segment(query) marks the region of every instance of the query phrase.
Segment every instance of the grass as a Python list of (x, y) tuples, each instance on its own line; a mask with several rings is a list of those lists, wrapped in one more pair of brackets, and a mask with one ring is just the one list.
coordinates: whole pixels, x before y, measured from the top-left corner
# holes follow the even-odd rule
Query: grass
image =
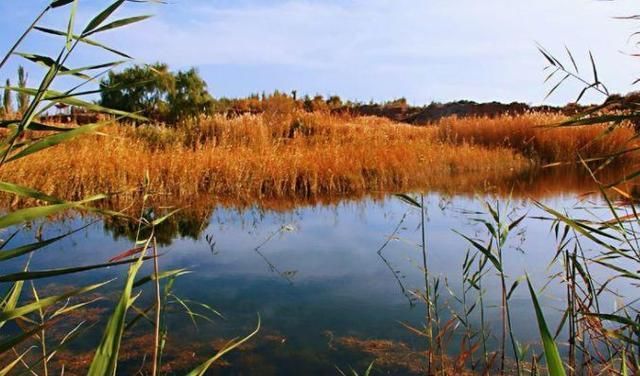
[[(445, 118), (434, 124), (438, 129), (438, 135), (439, 139), (459, 144), (471, 144), (492, 147), (504, 147), (516, 149), (522, 154), (544, 163), (559, 162), (574, 162), (579, 154), (586, 159), (610, 155), (637, 145), (637, 141), (633, 139), (636, 131), (630, 126), (621, 126), (609, 131), (607, 125), (591, 126), (559, 127), (552, 128), (548, 125), (559, 123), (567, 119), (563, 116), (539, 113), (530, 113), (518, 116), (505, 115), (493, 118), (481, 117), (458, 118), (454, 117)], [(635, 159), (631, 153), (623, 155), (623, 159)]]
[(100, 130), (107, 136), (88, 136), (59, 146), (54, 150), (41, 152), (38, 159), (23, 158), (8, 165), (0, 172), (0, 178), (10, 178), (15, 183), (37, 187), (49, 194), (65, 197), (83, 197), (90, 192), (117, 192), (140, 186), (147, 171), (155, 191), (174, 196), (214, 195), (221, 199), (306, 198), (324, 196), (350, 195), (374, 192), (395, 192), (434, 187), (450, 180), (459, 186), (478, 185), (489, 179), (508, 176), (531, 167), (528, 159), (507, 148), (490, 148), (469, 144), (454, 144), (438, 140), (436, 129), (414, 127), (376, 118), (356, 118), (319, 114), (298, 113), (293, 119), (286, 118), (275, 121), (263, 115), (249, 115), (229, 120), (220, 116), (204, 120), (199, 124), (178, 129), (145, 127), (109, 126)]
[[(155, 191), (174, 197), (215, 196), (217, 200), (243, 202), (276, 199), (303, 199), (342, 196), (355, 196), (370, 193), (430, 190), (469, 192), (515, 176), (514, 184), (539, 161), (556, 161), (578, 152), (586, 159), (614, 153), (628, 146), (633, 130), (622, 127), (594, 141), (603, 131), (594, 126), (556, 129), (538, 129), (536, 124), (561, 120), (553, 115), (530, 114), (519, 117), (506, 116), (495, 118), (443, 119), (433, 127), (414, 127), (375, 117), (353, 117), (295, 111), (276, 114), (246, 115), (231, 119), (219, 115), (177, 128), (115, 125), (102, 128), (103, 136), (88, 136), (41, 152), (42, 157), (21, 159), (7, 165), (0, 173), (0, 178), (35, 187), (52, 195), (74, 200), (99, 192), (115, 193), (140, 187), (147, 171)], [(45, 132), (32, 132), (24, 137), (37, 139)]]
[[(358, 198), (366, 195), (381, 196), (389, 192), (434, 191), (446, 194), (474, 194), (478, 192), (540, 198), (570, 191), (582, 193), (596, 187), (589, 175), (574, 168), (539, 170), (540, 164), (559, 160), (579, 151), (585, 159), (614, 153), (630, 145), (630, 128), (622, 127), (599, 139), (602, 127), (578, 127), (555, 129), (539, 129), (536, 124), (561, 121), (556, 115), (532, 114), (494, 118), (447, 118), (429, 127), (415, 127), (376, 117), (354, 117), (323, 112), (309, 113), (295, 109), (286, 109), (255, 115), (246, 115), (230, 119), (220, 115), (176, 127), (140, 126), (113, 124), (101, 128), (102, 135), (90, 135), (40, 152), (37, 159), (28, 157), (7, 164), (0, 172), (0, 177), (21, 185), (35, 187), (53, 196), (75, 201), (97, 193), (111, 193), (109, 208), (123, 208), (139, 202), (140, 189), (148, 173), (155, 196), (148, 198), (155, 205), (199, 208), (208, 213), (216, 203), (241, 207), (257, 203), (268, 209), (283, 210), (300, 204), (331, 203), (344, 198)], [(629, 156), (614, 169), (604, 169), (597, 174), (603, 182), (616, 180), (634, 165), (636, 158)], [(16, 207), (28, 201), (14, 196), (0, 195), (5, 207)], [(25, 139), (36, 140), (49, 132), (32, 131), (23, 135)]]

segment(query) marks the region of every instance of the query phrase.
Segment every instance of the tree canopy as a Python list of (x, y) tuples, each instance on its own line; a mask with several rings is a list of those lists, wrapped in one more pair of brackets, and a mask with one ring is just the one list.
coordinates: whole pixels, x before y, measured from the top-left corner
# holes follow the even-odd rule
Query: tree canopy
[(136, 65), (119, 72), (110, 72), (107, 78), (103, 79), (101, 83), (101, 105), (107, 107), (130, 112), (139, 112), (150, 119), (173, 124), (189, 118), (195, 118), (203, 114), (209, 114), (213, 105), (213, 98), (208, 92), (206, 83), (199, 75), (196, 69), (185, 71), (171, 72), (166, 64), (157, 63), (152, 65)]
[(213, 103), (213, 99), (208, 92), (206, 83), (199, 75), (196, 69), (193, 68), (185, 72), (181, 71), (174, 75), (174, 81), (173, 90), (169, 91), (168, 100), (170, 107), (170, 117), (172, 121), (180, 121), (195, 115), (204, 114), (208, 114), (212, 111)]

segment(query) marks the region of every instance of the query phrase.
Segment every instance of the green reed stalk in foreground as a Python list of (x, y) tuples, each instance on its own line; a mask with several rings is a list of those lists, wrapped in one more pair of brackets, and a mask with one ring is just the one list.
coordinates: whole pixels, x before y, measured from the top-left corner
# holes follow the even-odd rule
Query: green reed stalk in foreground
[[(449, 285), (448, 280), (445, 280), (446, 288), (456, 304), (463, 311), (458, 313), (455, 307), (450, 307), (451, 315), (461, 324), (464, 329), (460, 346), (461, 352), (467, 352), (469, 367), (473, 373), (478, 371), (482, 365), (485, 370), (491, 369), (487, 347), (487, 331), (484, 314), (484, 291), (482, 288), (482, 279), (486, 273), (484, 269), (487, 263), (487, 258), (483, 256), (478, 252), (472, 253), (467, 249), (462, 265), (461, 284), (461, 293), (457, 294)], [(479, 327), (477, 330), (474, 324), (476, 308), (479, 308)], [(482, 357), (476, 361), (474, 355), (478, 348), (482, 348)], [(472, 269), (476, 264), (478, 260), (477, 269)], [(467, 365), (467, 359), (465, 359), (463, 366)]]
[(427, 339), (428, 354), (427, 369), (427, 373), (431, 374), (432, 370), (435, 366), (434, 355), (438, 354), (439, 348), (437, 341), (434, 341), (434, 331), (437, 327), (434, 316), (434, 305), (432, 291), (430, 284), (430, 279), (428, 265), (428, 259), (426, 241), (426, 226), (425, 217), (424, 196), (420, 196), (419, 201), (410, 195), (404, 194), (397, 194), (398, 198), (412, 207), (420, 210), (420, 234), (421, 238), (420, 247), (422, 259), (422, 270), (424, 281), (424, 293), (415, 293), (420, 299), (424, 301), (426, 309), (425, 325), (424, 334)]
[[(580, 218), (538, 203), (539, 207), (548, 213), (554, 221), (553, 227), (558, 241), (558, 254), (564, 254), (565, 265), (563, 281), (567, 284), (567, 309), (556, 333), (559, 333), (567, 322), (569, 334), (569, 357), (567, 367), (570, 374), (591, 374), (605, 370), (621, 374), (640, 373), (640, 313), (637, 296), (623, 297), (617, 295), (610, 286), (618, 281), (635, 286), (640, 279), (640, 226), (640, 218), (636, 206), (638, 202), (637, 191), (625, 189), (623, 185), (633, 182), (640, 176), (640, 171), (633, 171), (621, 179), (613, 182), (600, 182), (596, 176), (597, 172), (611, 167), (611, 163), (619, 158), (638, 152), (638, 148), (631, 147), (616, 154), (594, 160), (580, 159), (583, 167), (600, 187), (600, 195), (605, 205), (596, 209), (608, 211), (608, 218), (603, 219), (589, 211), (587, 218)], [(540, 51), (548, 63), (549, 79), (561, 73), (563, 77), (550, 89), (549, 96), (568, 79), (572, 79), (584, 85), (578, 96), (577, 102), (589, 91), (596, 91), (606, 98), (602, 105), (594, 106), (570, 119), (552, 127), (568, 127), (588, 125), (607, 125), (607, 132), (622, 126), (633, 125), (637, 133), (640, 122), (640, 109), (636, 99), (610, 95), (608, 89), (600, 79), (593, 55), (589, 52), (590, 71), (592, 78), (583, 77), (571, 52), (566, 50), (570, 63), (563, 62), (547, 50), (540, 47)], [(601, 300), (613, 296), (616, 303), (613, 310), (605, 310)], [(610, 277), (599, 281), (592, 272), (596, 269), (602, 270)], [(619, 19), (638, 21), (638, 15)], [(596, 251), (590, 256), (584, 251), (587, 247)]]
[[(29, 102), (23, 104), (20, 118), (13, 120), (0, 120), (0, 127), (7, 129), (6, 136), (0, 142), (0, 169), (17, 160), (28, 157), (32, 159), (38, 158), (39, 152), (83, 135), (94, 133), (112, 120), (71, 128), (61, 128), (39, 123), (37, 119), (58, 103), (122, 118), (142, 119), (139, 115), (102, 107), (79, 97), (94, 94), (96, 90), (79, 91), (85, 86), (91, 84), (104, 73), (127, 61), (102, 62), (81, 68), (69, 68), (65, 64), (80, 45), (104, 49), (129, 60), (128, 55), (91, 39), (105, 31), (120, 28), (143, 20), (149, 17), (145, 15), (112, 20), (113, 14), (125, 4), (125, 0), (116, 0), (90, 20), (80, 32), (76, 31), (76, 12), (79, 0), (57, 0), (49, 3), (20, 37), (0, 62), (0, 70), (12, 55), (19, 56), (45, 67), (46, 72), (37, 88), (5, 87), (5, 89), (29, 96)], [(92, 304), (95, 300), (81, 300), (86, 293), (93, 292), (112, 281), (82, 287), (60, 295), (41, 297), (32, 282), (36, 280), (126, 264), (130, 266), (121, 297), (109, 319), (88, 371), (90, 375), (115, 375), (118, 364), (118, 357), (123, 335), (141, 316), (130, 319), (128, 313), (134, 306), (140, 287), (154, 281), (157, 296), (160, 279), (173, 279), (186, 271), (180, 270), (159, 273), (158, 267), (151, 276), (138, 278), (138, 272), (145, 261), (153, 259), (157, 266), (157, 249), (149, 250), (154, 242), (154, 227), (166, 220), (167, 215), (148, 220), (141, 216), (138, 220), (139, 229), (150, 229), (150, 236), (136, 241), (136, 248), (118, 255), (108, 263), (47, 270), (30, 270), (28, 260), (22, 272), (0, 275), (0, 283), (7, 287), (7, 293), (0, 301), (0, 330), (10, 323), (17, 324), (20, 333), (12, 336), (0, 332), (0, 355), (15, 354), (15, 359), (0, 369), (3, 376), (21, 365), (34, 375), (39, 368), (47, 376), (50, 372), (49, 364), (55, 355), (82, 332), (82, 323), (70, 331), (54, 346), (49, 346), (46, 333), (48, 328), (55, 324), (53, 320)], [(36, 252), (83, 229), (84, 227), (50, 239), (40, 239), (30, 244), (13, 245), (12, 241), (30, 222), (70, 210), (79, 210), (107, 216), (124, 216), (121, 214), (95, 208), (91, 204), (107, 196), (99, 195), (72, 202), (59, 199), (29, 187), (18, 186), (9, 182), (0, 182), (0, 192), (33, 199), (42, 204), (36, 207), (10, 211), (0, 217), (0, 229), (10, 234), (0, 245), (0, 268), (7, 270), (2, 264), (22, 256), (35, 257)], [(65, 42), (59, 53), (53, 57), (32, 53), (16, 52), (27, 35), (36, 31), (63, 37)], [(66, 30), (56, 30), (40, 26), (39, 22), (48, 12), (69, 10), (69, 22)], [(231, 341), (213, 357), (193, 370), (189, 375), (202, 375), (215, 361), (256, 334), (260, 324), (257, 329), (244, 339)], [(54, 81), (63, 76), (74, 76), (81, 82), (71, 89), (63, 92), (53, 90)], [(24, 282), (30, 282), (34, 301), (23, 302)], [(32, 353), (32, 347), (20, 352), (32, 338), (40, 349), (40, 357)], [(29, 130), (45, 131), (46, 134), (33, 139), (22, 137)], [(157, 298), (154, 305), (158, 316), (168, 302)], [(160, 322), (156, 320), (155, 348), (151, 352), (158, 355), (159, 331)], [(153, 375), (158, 374), (159, 356), (154, 355)]]
[[(561, 283), (566, 291), (561, 319), (554, 331), (550, 329), (532, 282), (526, 279), (541, 338), (539, 344), (543, 350), (539, 356), (534, 353), (530, 363), (524, 363), (526, 351), (517, 342), (511, 320), (510, 301), (518, 286), (524, 279), (516, 278), (507, 290), (507, 271), (505, 265), (505, 252), (509, 235), (518, 228), (527, 216), (511, 220), (498, 205), (486, 205), (488, 213), (468, 212), (469, 217), (487, 230), (488, 239), (483, 240), (461, 235), (479, 252), (474, 256), (466, 255), (463, 264), (462, 298), (451, 292), (462, 312), (452, 311), (452, 315), (463, 327), (461, 350), (471, 337), (469, 315), (472, 309), (467, 308), (467, 282), (475, 287), (477, 294), (474, 302), (480, 306), (480, 337), (472, 348), (482, 346), (484, 355), (484, 373), (495, 370), (487, 353), (482, 282), (487, 276), (483, 263), (489, 262), (497, 272), (502, 297), (501, 312), (502, 332), (498, 342), (499, 350), (495, 355), (501, 356), (500, 372), (511, 374), (537, 374), (543, 370), (552, 375), (632, 374), (640, 372), (640, 296), (622, 296), (615, 285), (636, 286), (640, 281), (640, 218), (635, 202), (629, 203), (625, 200), (612, 201), (611, 192), (601, 188), (603, 205), (583, 208), (586, 218), (558, 211), (541, 203), (536, 204), (550, 216), (530, 219), (551, 221), (551, 232), (555, 234), (558, 245), (551, 257), (549, 269), (557, 269), (544, 284)], [(507, 366), (505, 346), (507, 333), (514, 353), (515, 367)], [(478, 270), (470, 276), (469, 267), (475, 257), (480, 257)], [(434, 372), (450, 373), (451, 369), (441, 364)], [(565, 358), (560, 355), (560, 343), (568, 349)], [(614, 308), (604, 308), (610, 306), (602, 301), (615, 300)], [(632, 198), (618, 188), (616, 195)], [(539, 363), (543, 355), (546, 362), (541, 369)], [(481, 370), (471, 361), (471, 370)], [(440, 332), (446, 329), (437, 327)]]
[[(588, 375), (605, 373), (626, 375), (640, 373), (640, 296), (620, 296), (612, 285), (621, 283), (637, 286), (640, 279), (640, 215), (637, 210), (637, 195), (624, 189), (621, 184), (637, 178), (640, 172), (634, 172), (619, 181), (604, 183), (596, 179), (596, 172), (609, 167), (618, 157), (637, 152), (638, 148), (632, 148), (601, 158), (586, 160), (577, 157), (599, 186), (604, 205), (585, 210), (587, 217), (582, 218), (540, 203), (536, 205), (550, 216), (539, 220), (552, 220), (552, 229), (559, 245), (550, 264), (561, 264), (561, 271), (553, 276), (566, 286), (566, 307), (554, 335), (549, 328), (532, 282), (527, 278), (528, 288), (539, 328), (547, 372), (551, 375)], [(487, 245), (463, 235), (498, 270), (502, 289), (502, 312), (501, 371), (504, 372), (504, 354), (505, 332), (508, 327), (519, 375), (525, 371), (520, 363), (523, 358), (513, 334), (509, 310), (509, 298), (517, 286), (518, 279), (507, 292), (502, 249), (506, 236), (524, 217), (518, 219), (507, 226), (500, 225), (500, 211), (488, 205), (488, 210), (495, 223), (479, 220), (489, 229), (490, 239)], [(640, 106), (621, 97), (608, 99), (603, 105), (594, 108), (554, 127), (564, 127), (608, 124), (609, 130), (640, 121)], [(573, 78), (585, 84), (578, 100), (590, 89), (608, 96), (608, 91), (599, 79), (594, 60), (590, 54), (593, 82), (579, 76), (577, 65), (571, 53), (567, 50), (574, 72), (570, 72), (561, 61), (542, 48), (541, 50), (553, 70), (550, 77), (562, 71), (565, 75), (551, 90), (550, 95), (566, 79)], [(569, 354), (565, 359), (561, 358), (558, 343), (565, 335)], [(529, 367), (531, 375), (539, 373), (538, 358), (535, 354)], [(603, 309), (602, 299), (614, 299), (616, 303), (612, 310)], [(608, 211), (608, 216), (597, 215), (591, 209)], [(596, 268), (607, 276), (599, 280), (594, 272)]]
[(482, 218), (474, 218), (474, 220), (482, 224), (488, 230), (490, 237), (488, 244), (484, 245), (479, 242), (465, 235), (459, 234), (464, 238), (488, 260), (489, 260), (498, 273), (501, 287), (501, 297), (502, 331), (500, 345), (500, 373), (504, 375), (506, 363), (506, 352), (505, 347), (507, 334), (508, 334), (516, 363), (516, 369), (519, 375), (522, 371), (520, 362), (521, 355), (513, 331), (509, 300), (521, 280), (516, 279), (508, 290), (507, 288), (507, 278), (504, 261), (504, 248), (509, 238), (510, 233), (515, 230), (520, 223), (526, 218), (526, 214), (508, 223), (505, 219), (505, 215), (500, 209), (499, 203), (494, 209), (488, 202), (486, 208), (490, 214), (491, 220), (487, 220)]

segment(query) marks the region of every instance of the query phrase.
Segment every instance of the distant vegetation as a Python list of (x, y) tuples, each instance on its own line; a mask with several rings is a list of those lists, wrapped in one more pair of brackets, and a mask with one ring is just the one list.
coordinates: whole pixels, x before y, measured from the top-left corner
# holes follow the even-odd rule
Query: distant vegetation
[(520, 115), (530, 112), (539, 112), (565, 114), (575, 114), (584, 107), (572, 104), (563, 107), (541, 106), (530, 106), (524, 103), (516, 102), (505, 104), (497, 102), (481, 103), (464, 100), (446, 103), (434, 102), (424, 106), (411, 106), (405, 98), (399, 98), (380, 103), (364, 103), (345, 100), (336, 95), (325, 96), (318, 94), (313, 96), (305, 95), (299, 98), (297, 90), (287, 93), (277, 90), (271, 93), (256, 93), (243, 98), (213, 98), (205, 82), (194, 68), (184, 71), (172, 72), (166, 64), (157, 63), (150, 65), (135, 65), (118, 72), (111, 72), (101, 82), (100, 105), (107, 107), (142, 114), (152, 123), (176, 126), (185, 121), (196, 121), (215, 114), (223, 114), (230, 117), (246, 114), (272, 113), (276, 112), (285, 113), (295, 110), (313, 112), (384, 117), (395, 121), (418, 125), (428, 124), (449, 116), (472, 117), (494, 117), (504, 115)]
[[(18, 91), (14, 93), (11, 89), (11, 80), (7, 78), (3, 89), (3, 93), (0, 93), (0, 118), (11, 118), (25, 113), (30, 103), (30, 97), (27, 93)], [(19, 66), (17, 72), (18, 89), (26, 89), (28, 82), (28, 75), (23, 66)], [(16, 109), (14, 103), (18, 104)]]
[(214, 100), (207, 90), (207, 85), (194, 68), (186, 71), (171, 72), (166, 64), (158, 64), (151, 65), (138, 65), (128, 68), (121, 72), (109, 72), (108, 77), (101, 81), (101, 95), (100, 104), (106, 107), (134, 113), (139, 113), (152, 120), (172, 124), (212, 113), (214, 104)]

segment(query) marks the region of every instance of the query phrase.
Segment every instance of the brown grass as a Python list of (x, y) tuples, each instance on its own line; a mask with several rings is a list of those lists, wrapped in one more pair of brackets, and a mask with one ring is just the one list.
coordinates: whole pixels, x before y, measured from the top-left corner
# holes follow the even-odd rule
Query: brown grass
[(434, 124), (438, 130), (438, 136), (441, 140), (456, 143), (467, 143), (492, 147), (506, 147), (515, 149), (527, 156), (532, 157), (544, 162), (552, 162), (575, 161), (579, 153), (584, 159), (608, 155), (624, 150), (637, 145), (637, 141), (630, 141), (635, 134), (631, 126), (621, 126), (606, 134), (607, 126), (549, 127), (548, 125), (558, 123), (567, 119), (559, 115), (530, 113), (525, 115), (515, 116), (502, 116), (494, 118), (480, 117), (459, 118), (455, 117), (444, 118)]
[[(566, 160), (579, 151), (586, 158), (612, 153), (628, 146), (634, 130), (622, 127), (599, 139), (604, 128), (584, 127), (556, 129), (540, 129), (535, 126), (562, 120), (554, 115), (530, 114), (517, 117), (444, 119), (432, 126), (416, 127), (374, 117), (354, 117), (305, 112), (273, 106), (263, 114), (242, 116), (232, 119), (218, 116), (176, 128), (113, 125), (103, 129), (105, 135), (86, 137), (48, 150), (38, 156), (9, 163), (1, 170), (0, 179), (40, 189), (50, 194), (70, 199), (77, 199), (96, 193), (110, 193), (139, 190), (147, 171), (158, 202), (167, 205), (188, 206), (223, 203), (239, 206), (256, 203), (303, 202), (334, 202), (339, 198), (356, 198), (366, 195), (381, 197), (384, 193), (406, 191), (436, 191), (447, 194), (470, 194), (486, 192), (542, 196), (565, 190), (574, 179), (578, 189), (585, 189), (585, 174), (578, 174), (570, 181), (551, 179), (532, 179), (532, 158), (543, 161)], [(118, 208), (136, 201), (136, 195), (117, 196)]]
[(276, 113), (253, 116), (244, 116), (230, 120), (220, 117), (203, 120), (199, 126), (189, 126), (179, 129), (144, 127), (110, 126), (102, 131), (108, 136), (91, 136), (50, 149), (35, 158), (27, 158), (10, 163), (3, 168), (0, 179), (37, 188), (51, 194), (73, 199), (100, 192), (116, 192), (140, 186), (147, 171), (155, 191), (174, 196), (213, 195), (221, 199), (257, 200), (269, 198), (333, 196), (373, 192), (403, 191), (433, 187), (451, 181), (460, 186), (479, 185), (487, 179), (506, 176), (528, 169), (527, 159), (506, 148), (489, 149), (478, 145), (462, 144), (456, 145), (438, 140), (435, 129), (408, 126), (377, 118), (343, 118), (326, 114)]

